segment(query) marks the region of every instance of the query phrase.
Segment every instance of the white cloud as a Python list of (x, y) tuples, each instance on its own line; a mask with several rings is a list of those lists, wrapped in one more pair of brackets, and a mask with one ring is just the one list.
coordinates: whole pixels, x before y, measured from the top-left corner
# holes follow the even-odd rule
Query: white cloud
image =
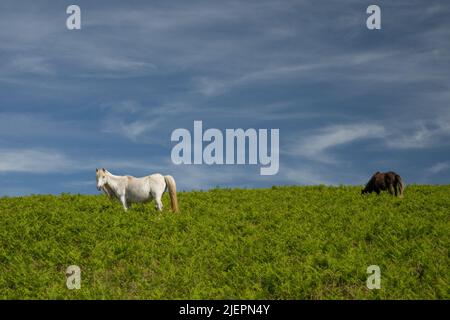
[(125, 101), (121, 101), (112, 103), (110, 102), (101, 104), (100, 107), (102, 111), (107, 112), (107, 113), (112, 112), (120, 114), (136, 114), (144, 111), (144, 109), (140, 104), (135, 101), (131, 100), (123, 100)]
[[(330, 163), (335, 161), (333, 157), (327, 152), (334, 147), (351, 143), (358, 140), (364, 139), (381, 138), (386, 135), (386, 131), (383, 126), (375, 124), (368, 124), (360, 123), (362, 124), (339, 125), (326, 127), (301, 139), (301, 142), (286, 152), (289, 154), (308, 158), (315, 161)], [(292, 140), (291, 143), (295, 143)]]
[(280, 168), (280, 174), (283, 180), (298, 185), (320, 185), (318, 184), (332, 185), (337, 183), (334, 181), (330, 180), (330, 176), (324, 178), (323, 174), (317, 172), (319, 168), (309, 167), (301, 167), (303, 166), (298, 167), (281, 165)]
[(55, 137), (56, 133), (58, 138), (72, 139), (75, 138), (80, 139), (84, 138), (92, 140), (92, 132), (86, 124), (66, 119), (62, 120), (40, 113), (4, 113), (0, 112), (0, 136), (8, 140), (24, 142), (22, 141), (29, 139), (36, 141), (36, 139), (46, 139)]
[(251, 70), (246, 69), (242, 70), (232, 76), (228, 76), (221, 79), (208, 77), (200, 77), (193, 80), (198, 92), (206, 96), (220, 95), (234, 88), (240, 88), (241, 86), (264, 81), (279, 81), (293, 78), (301, 79), (316, 78), (319, 71), (328, 70), (327, 76), (330, 77), (330, 70), (338, 68), (345, 68), (348, 72), (348, 68), (359, 66), (363, 64), (375, 63), (380, 60), (392, 58), (395, 54), (394, 52), (360, 52), (348, 54), (340, 54), (333, 57), (306, 57), (302, 63), (280, 63), (268, 65), (264, 64), (259, 66), (255, 69)]
[(120, 58), (112, 57), (98, 57), (94, 60), (97, 67), (100, 67), (108, 71), (123, 72), (133, 72), (138, 71), (142, 72), (143, 70), (148, 69), (152, 70), (157, 67), (151, 63), (142, 61), (136, 61), (129, 59)]
[(416, 149), (433, 147), (443, 143), (447, 143), (450, 136), (450, 122), (439, 120), (435, 120), (428, 124), (420, 123), (414, 125), (410, 125), (406, 128), (395, 130), (386, 141), (387, 146), (391, 148), (402, 149)]
[(160, 164), (165, 162), (160, 158), (150, 158), (144, 161), (131, 159), (126, 157), (120, 158), (109, 158), (91, 157), (75, 158), (56, 150), (31, 148), (29, 149), (0, 149), (0, 173), (14, 172), (35, 173), (40, 174), (45, 173), (76, 172), (94, 170), (99, 167), (112, 168), (118, 170), (137, 170), (151, 173), (155, 170), (162, 170), (168, 167)]
[(159, 119), (151, 120), (140, 120), (127, 122), (116, 118), (115, 119), (111, 118), (112, 119), (108, 119), (103, 132), (108, 133), (113, 133), (121, 135), (133, 141), (137, 141), (137, 139), (142, 137), (146, 133), (151, 132), (155, 130), (159, 127)]
[(74, 162), (63, 154), (55, 151), (47, 150), (25, 149), (0, 149), (0, 173), (11, 172), (45, 173), (61, 172), (74, 169)]
[(427, 169), (427, 171), (433, 174), (437, 174), (450, 169), (450, 162), (441, 162), (434, 165)]
[(54, 70), (50, 64), (45, 58), (36, 56), (19, 56), (14, 58), (9, 64), (9, 72), (27, 73), (39, 75), (50, 75), (54, 74)]
[(103, 118), (101, 131), (104, 133), (110, 133), (122, 136), (134, 142), (154, 142), (158, 140), (151, 135), (161, 127), (163, 121), (160, 116), (149, 116), (145, 109), (138, 104), (130, 101), (110, 106), (108, 111)]
[[(175, 123), (179, 123), (180, 118), (182, 122), (183, 116), (189, 114), (190, 116), (197, 114), (204, 119), (206, 113), (203, 108), (196, 108), (187, 102), (176, 102), (153, 106), (146, 106), (134, 100), (126, 100), (112, 103), (109, 102), (101, 104), (100, 108), (104, 113), (102, 120), (101, 132), (115, 134), (126, 138), (134, 142), (150, 143), (162, 145), (166, 145), (170, 138), (170, 134), (165, 131), (176, 127)], [(165, 139), (161, 139), (161, 133), (167, 134)]]

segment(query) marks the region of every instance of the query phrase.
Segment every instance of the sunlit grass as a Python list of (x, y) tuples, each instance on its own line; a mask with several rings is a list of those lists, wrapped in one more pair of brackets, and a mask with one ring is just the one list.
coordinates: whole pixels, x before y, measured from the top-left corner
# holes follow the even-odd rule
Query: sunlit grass
[[(450, 186), (413, 186), (406, 188), (404, 200), (386, 194), (361, 196), (359, 187), (274, 187), (270, 189), (216, 189), (205, 192), (185, 192), (178, 194), (182, 213), (175, 215), (169, 209), (169, 198), (165, 195), (163, 213), (155, 212), (153, 204), (137, 205), (127, 212), (123, 212), (121, 205), (102, 196), (73, 195), (0, 198), (0, 298), (7, 299), (95, 299), (365, 299), (448, 299), (450, 278), (449, 266), (450, 228)], [(79, 265), (82, 271), (81, 290), (67, 290), (65, 271), (69, 265)], [(381, 290), (368, 290), (366, 286), (366, 267), (374, 264), (381, 267)]]

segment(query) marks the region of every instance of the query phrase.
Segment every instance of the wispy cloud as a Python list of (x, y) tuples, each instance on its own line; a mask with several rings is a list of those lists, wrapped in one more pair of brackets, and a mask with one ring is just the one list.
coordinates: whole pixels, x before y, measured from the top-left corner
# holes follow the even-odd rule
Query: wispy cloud
[(9, 62), (9, 72), (15, 72), (22, 74), (26, 74), (45, 75), (45, 76), (54, 74), (55, 71), (48, 60), (46, 58), (35, 56), (20, 56), (15, 58)]
[(366, 139), (382, 138), (386, 135), (386, 131), (383, 126), (375, 124), (359, 123), (360, 124), (338, 125), (329, 126), (300, 138), (300, 143), (295, 144), (292, 142), (290, 143), (295, 145), (286, 153), (289, 154), (308, 158), (315, 161), (331, 163), (336, 161), (332, 155), (329, 152), (335, 147), (351, 143), (359, 140)]
[(93, 135), (89, 135), (89, 125), (86, 123), (82, 123), (69, 119), (60, 119), (53, 117), (41, 112), (34, 113), (32, 112), (24, 112), (20, 113), (16, 112), (10, 112), (6, 113), (0, 112), (0, 136), (12, 142), (24, 142), (30, 140), (43, 139), (46, 141), (56, 138), (63, 138), (68, 139), (72, 138), (81, 139), (90, 137), (91, 140)]
[(432, 174), (438, 174), (445, 171), (450, 170), (450, 162), (440, 162), (428, 168), (427, 171), (431, 173)]
[(63, 154), (58, 152), (47, 150), (23, 149), (0, 149), (0, 173), (15, 172), (40, 173), (38, 174), (60, 172), (68, 170), (73, 170), (74, 166), (73, 161), (68, 158)]
[(113, 133), (119, 135), (136, 142), (138, 141), (142, 142), (147, 141), (147, 142), (154, 141), (154, 139), (149, 140), (147, 135), (142, 139), (141, 139), (145, 134), (153, 132), (160, 127), (160, 123), (159, 119), (151, 120), (140, 120), (126, 121), (122, 119), (115, 117), (117, 118), (107, 118), (104, 122), (104, 128), (101, 132), (108, 133)]
[(220, 95), (230, 90), (251, 84), (273, 81), (284, 81), (291, 80), (292, 78), (305, 80), (315, 78), (322, 72), (326, 70), (328, 77), (333, 73), (337, 73), (336, 70), (346, 69), (346, 72), (350, 68), (366, 64), (375, 63), (381, 60), (392, 58), (396, 54), (391, 52), (370, 52), (360, 51), (362, 52), (347, 54), (339, 54), (332, 57), (319, 58), (312, 56), (307, 57), (303, 63), (295, 63), (273, 64), (269, 66), (265, 65), (261, 68), (242, 72), (241, 71), (233, 76), (228, 76), (222, 79), (202, 77), (195, 79), (198, 92), (206, 96)]
[[(168, 125), (174, 122), (183, 115), (195, 112), (191, 106), (178, 103), (164, 105), (146, 106), (134, 100), (125, 100), (113, 103), (109, 102), (100, 105), (100, 109), (102, 113), (101, 122), (101, 131), (105, 133), (111, 133), (125, 138), (135, 142), (165, 144), (161, 139), (161, 133), (163, 129), (167, 129)], [(200, 112), (197, 108), (196, 112)]]
[(407, 128), (402, 131), (397, 129), (395, 131), (386, 142), (387, 145), (392, 148), (403, 149), (418, 149), (434, 147), (443, 144), (448, 144), (448, 139), (450, 136), (450, 123), (441, 120), (437, 120), (427, 124), (420, 122)]

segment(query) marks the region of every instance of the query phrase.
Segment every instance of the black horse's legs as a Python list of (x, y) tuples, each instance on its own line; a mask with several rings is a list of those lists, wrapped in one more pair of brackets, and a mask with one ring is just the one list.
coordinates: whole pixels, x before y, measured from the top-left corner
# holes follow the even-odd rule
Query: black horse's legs
[(396, 195), (396, 191), (393, 185), (391, 183), (388, 188), (390, 194), (393, 195), (394, 195), (394, 192)]

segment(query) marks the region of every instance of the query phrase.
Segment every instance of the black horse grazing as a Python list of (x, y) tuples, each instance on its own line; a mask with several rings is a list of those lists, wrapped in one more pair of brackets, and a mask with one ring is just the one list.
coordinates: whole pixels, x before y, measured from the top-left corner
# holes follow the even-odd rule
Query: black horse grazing
[(404, 185), (400, 176), (394, 172), (389, 172), (383, 173), (377, 172), (374, 174), (361, 192), (361, 194), (376, 192), (379, 196), (380, 191), (388, 190), (390, 194), (397, 196), (403, 197), (403, 193)]

